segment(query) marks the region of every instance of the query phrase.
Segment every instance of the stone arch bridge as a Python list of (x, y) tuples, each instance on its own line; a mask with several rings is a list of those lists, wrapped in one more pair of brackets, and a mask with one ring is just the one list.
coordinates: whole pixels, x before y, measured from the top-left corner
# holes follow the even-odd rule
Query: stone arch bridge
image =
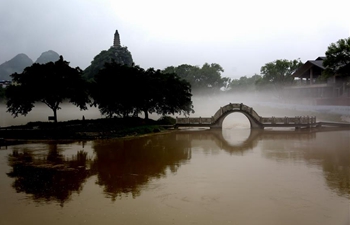
[(263, 117), (259, 116), (253, 108), (243, 104), (244, 103), (231, 103), (222, 107), (211, 117), (192, 117), (176, 118), (176, 123), (175, 127), (200, 127), (221, 128), (224, 120), (228, 115), (232, 113), (237, 112), (244, 114), (248, 119), (250, 123), (251, 128), (263, 129), (266, 127), (293, 127), (298, 128), (309, 127), (313, 127), (320, 126), (320, 123), (316, 123), (316, 117), (303, 116), (289, 117)]

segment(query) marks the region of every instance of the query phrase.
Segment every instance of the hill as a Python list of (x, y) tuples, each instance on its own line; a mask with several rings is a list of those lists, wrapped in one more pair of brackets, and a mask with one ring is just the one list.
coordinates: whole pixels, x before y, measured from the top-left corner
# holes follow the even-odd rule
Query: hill
[(105, 63), (108, 63), (114, 61), (120, 64), (131, 66), (133, 65), (133, 61), (132, 56), (129, 50), (125, 47), (118, 46), (118, 47), (114, 46), (109, 49), (110, 50), (105, 50), (101, 51), (98, 55), (96, 55), (91, 63), (91, 65), (87, 67), (84, 71), (84, 77), (87, 79), (93, 79), (95, 75), (96, 74), (97, 74), (99, 70), (103, 68)]
[(33, 62), (27, 55), (22, 53), (17, 55), (13, 58), (0, 65), (0, 80), (9, 80), (13, 79), (10, 76), (11, 74), (16, 73), (22, 73), (24, 69), (25, 68), (33, 64)]
[(43, 52), (35, 62), (35, 63), (44, 64), (45, 64), (49, 62), (56, 62), (59, 58), (59, 54), (54, 51), (50, 50), (49, 51)]

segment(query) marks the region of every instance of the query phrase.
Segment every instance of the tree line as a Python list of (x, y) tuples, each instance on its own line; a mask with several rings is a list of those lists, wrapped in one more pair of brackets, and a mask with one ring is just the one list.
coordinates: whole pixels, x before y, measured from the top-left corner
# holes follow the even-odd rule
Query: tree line
[(134, 116), (144, 113), (146, 120), (149, 113), (156, 113), (164, 115), (178, 113), (188, 114), (194, 112), (191, 97), (191, 87), (188, 82), (179, 78), (175, 73), (164, 74), (159, 70), (155, 70), (152, 68), (145, 70), (137, 66), (132, 66), (122, 65), (115, 62), (106, 63), (104, 67), (95, 76), (94, 80), (89, 82), (82, 77), (83, 72), (79, 67), (75, 68), (70, 67), (68, 62), (66, 62), (61, 55), (59, 61), (42, 64), (34, 64), (26, 69), (20, 74), (16, 73), (12, 74), (12, 84), (6, 88), (7, 108), (10, 113), (16, 117), (20, 114), (25, 115), (30, 112), (37, 102), (41, 102), (45, 104), (53, 111), (54, 117), (54, 121), (57, 122), (57, 112), (60, 108), (60, 104), (65, 100), (67, 100), (78, 107), (82, 110), (86, 110), (88, 105), (94, 105), (98, 107), (102, 115), (109, 117), (117, 116), (121, 117)]
[[(167, 67), (163, 70), (157, 70), (150, 68), (146, 70), (131, 63), (131, 55), (128, 63), (120, 64), (113, 61), (107, 50), (96, 57), (89, 68), (89, 76), (85, 76), (80, 68), (71, 68), (68, 62), (64, 61), (62, 55), (57, 62), (44, 64), (34, 64), (26, 69), (20, 74), (12, 74), (13, 84), (6, 88), (6, 91), (0, 86), (0, 97), (6, 95), (8, 111), (16, 117), (20, 114), (25, 115), (34, 107), (35, 102), (42, 102), (52, 109), (56, 122), (60, 103), (65, 99), (82, 109), (86, 109), (88, 104), (97, 106), (102, 114), (108, 117), (118, 116), (122, 117), (131, 116), (137, 116), (142, 112), (147, 119), (149, 113), (156, 113), (161, 115), (180, 113), (188, 114), (193, 112), (193, 107), (191, 99), (192, 93), (197, 94), (207, 93), (213, 94), (225, 91), (229, 92), (274, 91), (278, 94), (283, 87), (294, 84), (294, 79), (291, 75), (303, 64), (299, 59), (290, 60), (279, 59), (261, 66), (260, 75), (256, 74), (251, 77), (244, 76), (237, 79), (222, 77), (223, 68), (218, 64), (214, 63), (210, 64), (206, 63), (201, 67), (185, 64)], [(349, 77), (350, 55), (350, 38), (346, 38), (330, 45), (325, 53), (326, 57), (324, 64), (325, 70), (322, 77), (326, 79), (335, 74)], [(109, 59), (108, 63), (102, 64), (107, 57)]]

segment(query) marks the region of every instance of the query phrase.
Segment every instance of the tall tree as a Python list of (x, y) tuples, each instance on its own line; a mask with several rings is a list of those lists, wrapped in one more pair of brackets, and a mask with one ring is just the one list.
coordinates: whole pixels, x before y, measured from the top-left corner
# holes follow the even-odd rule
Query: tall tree
[(15, 73), (11, 75), (13, 84), (7, 87), (6, 92), (7, 104), (8, 112), (9, 112), (16, 117), (20, 114), (25, 115), (33, 109), (35, 102), (41, 102), (47, 105), (54, 112), (54, 121), (57, 122), (57, 112), (60, 108), (60, 103), (66, 100), (83, 110), (87, 109), (86, 104), (89, 103), (89, 98), (87, 92), (87, 85), (85, 81), (82, 77), (82, 70), (79, 68), (72, 68), (69, 66), (69, 62), (65, 61), (61, 55), (57, 62), (51, 62), (44, 64), (38, 64), (36, 63), (29, 67), (28, 67), (20, 74)]
[(189, 115), (190, 113), (194, 113), (193, 107), (191, 99), (192, 96), (191, 91), (191, 86), (189, 82), (179, 77), (174, 73), (162, 74), (161, 71), (157, 70), (156, 75), (160, 80), (161, 93), (160, 94), (161, 97), (158, 102), (157, 112), (162, 115), (180, 113), (178, 114), (184, 113), (182, 114)]
[(110, 63), (106, 63), (102, 69), (95, 75), (91, 90), (91, 95), (93, 99), (93, 103), (98, 106), (100, 112), (108, 117), (112, 117), (113, 115), (122, 116), (128, 116), (129, 114), (134, 112), (134, 106), (136, 99), (134, 91), (138, 89), (135, 85), (135, 82), (137, 75), (142, 69), (138, 67), (131, 67), (124, 65), (119, 64), (114, 61)]
[(292, 60), (280, 59), (273, 62), (266, 63), (265, 65), (261, 67), (261, 71), (262, 79), (263, 79), (270, 82), (275, 85), (283, 86), (288, 85), (292, 83), (294, 78), (291, 76), (296, 70), (298, 68), (302, 65), (300, 59), (296, 60)]
[(223, 68), (218, 64), (214, 63), (210, 64), (206, 63), (201, 67), (184, 64), (175, 67), (171, 66), (166, 68), (161, 72), (166, 73), (175, 73), (181, 78), (189, 82), (193, 91), (211, 91), (211, 92), (220, 90), (222, 88), (227, 88), (230, 80), (229, 78), (223, 77), (222, 78), (221, 73), (224, 72)]
[(348, 38), (339, 40), (335, 43), (330, 44), (325, 54), (326, 54), (326, 59), (322, 62), (325, 67), (325, 71), (324, 73), (326, 78), (332, 76), (336, 75), (343, 76), (350, 76), (350, 37)]
[(130, 67), (113, 62), (106, 64), (102, 70), (95, 76), (92, 92), (92, 96), (94, 100), (94, 104), (98, 105), (101, 113), (110, 117), (114, 115), (120, 116), (137, 115), (144, 112), (145, 119), (148, 119), (149, 114), (154, 113), (164, 114), (184, 113), (188, 113), (192, 112), (191, 89), (189, 83), (181, 79), (174, 74), (164, 74), (159, 70), (155, 70), (152, 68), (145, 70), (137, 66)]
[(257, 79), (256, 84), (262, 88), (261, 86), (265, 86), (269, 88), (273, 87), (276, 90), (280, 89), (285, 86), (292, 84), (294, 79), (291, 75), (303, 64), (300, 60), (301, 59), (293, 60), (279, 59), (275, 61), (267, 63), (265, 65), (261, 67), (261, 72), (260, 70), (262, 77), (258, 81)]
[(283, 98), (283, 88), (294, 83), (294, 79), (291, 75), (303, 64), (299, 59), (292, 60), (280, 59), (275, 61), (267, 63), (261, 67), (261, 73), (262, 77), (259, 79), (257, 79), (255, 83), (258, 90), (265, 90), (269, 91), (273, 94), (278, 98)]

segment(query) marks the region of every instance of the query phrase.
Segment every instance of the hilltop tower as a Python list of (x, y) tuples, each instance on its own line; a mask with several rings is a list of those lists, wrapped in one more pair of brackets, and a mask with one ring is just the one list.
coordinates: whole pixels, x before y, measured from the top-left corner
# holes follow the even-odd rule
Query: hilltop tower
[(114, 35), (114, 39), (113, 46), (115, 48), (117, 48), (121, 46), (120, 43), (120, 39), (119, 35), (118, 30), (116, 30)]

